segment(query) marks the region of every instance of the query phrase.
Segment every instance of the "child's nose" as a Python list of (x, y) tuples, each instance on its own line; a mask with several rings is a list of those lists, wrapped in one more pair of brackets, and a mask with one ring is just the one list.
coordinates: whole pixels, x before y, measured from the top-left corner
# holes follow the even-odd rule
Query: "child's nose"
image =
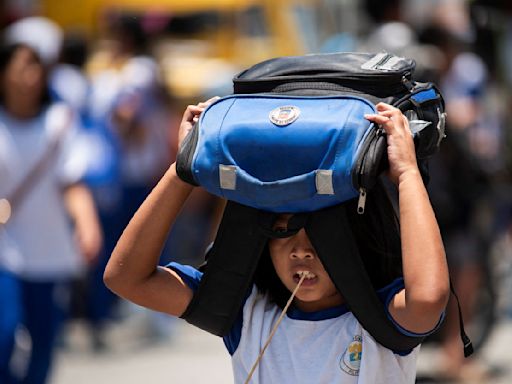
[(315, 252), (304, 229), (301, 229), (294, 237), (295, 242), (291, 253), (291, 257), (295, 259), (313, 259), (315, 256)]

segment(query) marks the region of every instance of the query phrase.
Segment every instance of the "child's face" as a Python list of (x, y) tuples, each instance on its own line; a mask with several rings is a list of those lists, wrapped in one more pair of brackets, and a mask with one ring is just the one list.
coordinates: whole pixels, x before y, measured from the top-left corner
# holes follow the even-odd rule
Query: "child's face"
[[(339, 305), (343, 302), (343, 298), (335, 286), (325, 270), (312, 245), (304, 229), (301, 229), (296, 235), (286, 238), (280, 239), (278, 238), (269, 240), (269, 249), (273, 265), (278, 276), (287, 289), (292, 293), (300, 279), (300, 271), (310, 271), (309, 276), (304, 280), (295, 297), (294, 304), (300, 309), (304, 311), (317, 311)], [(292, 215), (281, 215), (274, 226), (275, 229), (286, 228), (288, 220)]]

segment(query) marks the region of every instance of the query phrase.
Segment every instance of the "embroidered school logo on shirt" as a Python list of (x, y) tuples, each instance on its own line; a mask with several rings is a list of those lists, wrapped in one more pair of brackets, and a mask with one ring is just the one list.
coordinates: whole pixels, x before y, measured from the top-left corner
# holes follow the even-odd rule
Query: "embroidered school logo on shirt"
[(352, 341), (349, 345), (341, 357), (339, 364), (341, 369), (345, 372), (353, 376), (358, 376), (359, 372), (362, 355), (362, 339), (361, 335), (355, 335)]

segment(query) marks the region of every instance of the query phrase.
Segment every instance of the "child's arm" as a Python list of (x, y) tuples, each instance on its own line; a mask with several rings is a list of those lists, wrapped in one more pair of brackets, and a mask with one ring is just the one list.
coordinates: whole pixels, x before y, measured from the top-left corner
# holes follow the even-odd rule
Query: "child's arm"
[(449, 293), (449, 280), (447, 264), (443, 245), (438, 225), (417, 165), (414, 144), (407, 120), (400, 110), (384, 103), (377, 104), (378, 115), (367, 115), (367, 119), (381, 125), (387, 133), (388, 155), (390, 165), (389, 176), (398, 187), (403, 268), (405, 289), (398, 293), (391, 302), (389, 307), (390, 315), (404, 328), (415, 333), (424, 333), (432, 330), (438, 322), (447, 304)]
[[(157, 267), (162, 248), (171, 227), (185, 202), (192, 190), (192, 186), (184, 182), (177, 176), (174, 163), (168, 170), (135, 214), (121, 236), (111, 256), (104, 273), (104, 281), (108, 288), (126, 299), (145, 307), (177, 316), (181, 315), (187, 307), (193, 295), (192, 291), (175, 272), (167, 268)], [(194, 122), (209, 102), (187, 107), (180, 126), (179, 139), (180, 143), (192, 127)]]

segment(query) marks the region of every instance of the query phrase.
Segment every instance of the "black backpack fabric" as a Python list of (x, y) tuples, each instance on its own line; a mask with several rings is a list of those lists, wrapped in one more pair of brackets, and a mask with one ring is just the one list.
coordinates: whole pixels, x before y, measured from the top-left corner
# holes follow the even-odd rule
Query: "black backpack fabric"
[[(384, 102), (399, 108), (412, 121), (411, 128), (415, 134), (416, 154), (419, 160), (427, 159), (438, 151), (441, 141), (445, 136), (445, 124), (444, 101), (437, 87), (432, 83), (423, 83), (414, 81), (415, 62), (411, 59), (399, 57), (387, 52), (375, 53), (348, 53), (316, 54), (275, 58), (256, 64), (237, 75), (233, 80), (235, 94), (265, 93), (310, 96), (337, 95), (350, 95), (359, 96), (375, 103)], [(372, 178), (382, 169), (383, 154), (382, 150), (385, 146), (385, 140), (383, 136), (382, 139), (370, 144), (374, 147), (368, 150), (368, 155), (376, 159), (367, 160), (367, 169), (353, 177)]]

